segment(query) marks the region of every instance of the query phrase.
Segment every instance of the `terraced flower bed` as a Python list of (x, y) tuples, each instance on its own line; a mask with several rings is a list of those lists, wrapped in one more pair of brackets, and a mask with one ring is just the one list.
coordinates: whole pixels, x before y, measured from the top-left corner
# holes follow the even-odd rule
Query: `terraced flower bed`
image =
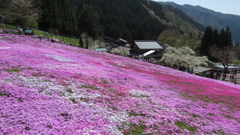
[(228, 134), (236, 135), (240, 133), (240, 86), (225, 82), (204, 78), (168, 68), (114, 55), (88, 50), (57, 43), (53, 43), (37, 39), (32, 36), (14, 35), (0, 34), (0, 134), (55, 134), (60, 135), (73, 134), (88, 134), (92, 135), (103, 134), (121, 135), (152, 134)]

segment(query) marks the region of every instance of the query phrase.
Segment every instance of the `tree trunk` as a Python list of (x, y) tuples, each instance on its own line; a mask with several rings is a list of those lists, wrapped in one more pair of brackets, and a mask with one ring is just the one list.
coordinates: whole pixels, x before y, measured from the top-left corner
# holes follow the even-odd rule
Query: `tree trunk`
[(228, 68), (229, 67), (224, 65), (223, 78), (222, 80), (224, 81), (226, 77), (228, 69)]
[(88, 39), (89, 41), (89, 37), (85, 32), (85, 39), (86, 47), (84, 48), (88, 49), (89, 43)]
[(79, 47), (83, 48), (84, 44), (83, 46), (83, 40), (81, 35), (80, 33), (79, 42)]

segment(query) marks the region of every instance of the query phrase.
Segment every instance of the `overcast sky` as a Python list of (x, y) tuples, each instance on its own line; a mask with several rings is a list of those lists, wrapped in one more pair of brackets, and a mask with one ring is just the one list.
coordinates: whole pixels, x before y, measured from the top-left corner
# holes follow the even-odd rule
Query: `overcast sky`
[[(223, 13), (227, 13), (236, 15), (240, 15), (240, 0), (168, 0), (181, 5), (185, 4), (189, 4), (194, 6), (198, 5), (202, 7), (206, 8), (219, 12)], [(161, 0), (153, 0), (156, 1), (161, 1), (165, 2), (167, 1)]]

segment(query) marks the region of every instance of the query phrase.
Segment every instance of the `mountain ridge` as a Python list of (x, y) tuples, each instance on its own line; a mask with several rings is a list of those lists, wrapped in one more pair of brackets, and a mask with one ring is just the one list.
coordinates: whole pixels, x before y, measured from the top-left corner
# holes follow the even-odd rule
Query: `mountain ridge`
[(173, 2), (159, 2), (162, 4), (166, 5), (170, 5), (181, 10), (193, 18), (193, 19), (201, 24), (206, 27), (206, 26), (210, 26), (220, 31), (221, 29), (225, 29), (228, 25), (229, 26), (232, 33), (232, 35), (233, 41), (238, 42), (240, 42), (239, 35), (240, 37), (240, 24), (236, 22), (240, 22), (240, 15), (226, 14), (219, 12), (213, 11), (213, 10), (202, 7), (198, 5), (199, 6), (194, 6), (187, 4), (183, 5), (179, 5)]
[[(157, 2), (146, 0), (120, 0), (122, 1), (116, 0), (106, 0), (100, 2), (96, 0), (71, 0), (71, 1), (76, 9), (77, 14), (81, 12), (86, 6), (90, 6), (99, 16), (99, 28), (100, 34), (108, 37), (117, 38), (121, 37), (122, 38), (130, 41), (135, 40), (156, 40), (160, 33), (161, 33), (165, 30), (173, 27), (183, 32), (193, 33), (197, 33), (203, 30), (201, 26), (191, 18), (186, 15), (184, 15), (185, 20), (183, 20), (181, 16), (172, 15), (173, 19), (167, 16), (171, 11), (161, 4)], [(43, 29), (52, 29), (49, 27), (44, 27), (47, 26), (43, 24)], [(61, 18), (59, 19), (57, 15), (55, 20), (65, 20)], [(186, 14), (181, 11), (181, 15)], [(47, 20), (47, 14), (44, 20)], [(175, 22), (174, 18), (177, 18), (177, 21)], [(57, 4), (58, 0), (55, 0)]]

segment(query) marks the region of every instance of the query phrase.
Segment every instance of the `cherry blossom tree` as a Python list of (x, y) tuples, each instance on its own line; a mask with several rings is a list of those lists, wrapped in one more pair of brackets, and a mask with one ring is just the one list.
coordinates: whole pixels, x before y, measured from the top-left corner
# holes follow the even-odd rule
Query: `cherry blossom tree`
[(118, 54), (122, 56), (125, 56), (130, 55), (129, 50), (129, 48), (120, 46), (119, 47), (113, 48), (111, 52), (114, 54)]
[(160, 62), (163, 62), (169, 65), (169, 66), (173, 66), (176, 65), (180, 68), (181, 67), (191, 68), (196, 67), (202, 65), (207, 65), (208, 58), (205, 56), (196, 56), (196, 52), (191, 49), (187, 47), (184, 46), (179, 48), (178, 49), (173, 47), (169, 47), (167, 48), (165, 53), (164, 53), (162, 58), (161, 58)]

